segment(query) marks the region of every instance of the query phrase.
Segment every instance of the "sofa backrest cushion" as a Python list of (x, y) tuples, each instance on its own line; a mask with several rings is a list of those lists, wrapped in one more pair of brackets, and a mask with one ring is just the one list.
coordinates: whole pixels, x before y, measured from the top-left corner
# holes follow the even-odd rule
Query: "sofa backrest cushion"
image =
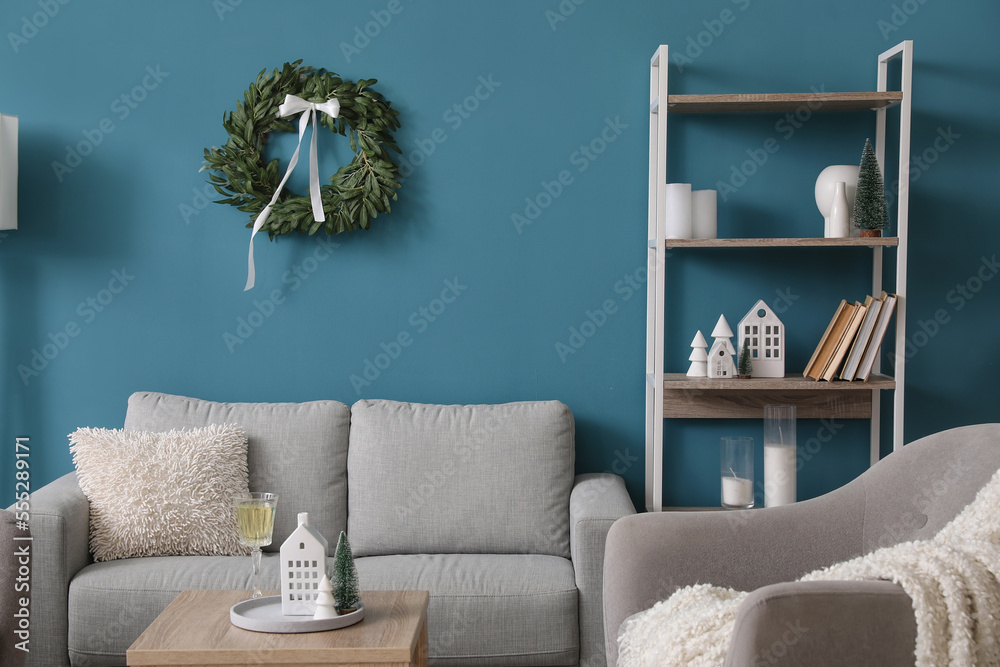
[(279, 494), (272, 544), (263, 551), (277, 551), (284, 540), (297, 526), (297, 512), (309, 512), (311, 522), (332, 544), (347, 526), (347, 453), (350, 423), (350, 409), (345, 404), (334, 401), (317, 401), (301, 403), (221, 403), (152, 392), (137, 392), (130, 397), (124, 427), (132, 430), (155, 431), (202, 427), (211, 424), (236, 423), (243, 427), (248, 437), (249, 489)]
[(569, 557), (569, 498), (574, 478), (574, 420), (568, 407), (555, 401), (513, 403), (497, 405), (428, 405), (379, 400), (361, 400), (353, 405), (348, 462), (349, 497), (348, 533), (355, 556), (427, 553), (530, 553)]

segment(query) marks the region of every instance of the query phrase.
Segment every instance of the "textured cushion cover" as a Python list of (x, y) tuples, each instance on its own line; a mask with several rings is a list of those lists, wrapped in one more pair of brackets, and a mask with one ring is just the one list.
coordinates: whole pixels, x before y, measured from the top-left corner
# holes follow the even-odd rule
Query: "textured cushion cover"
[(248, 553), (239, 543), (232, 497), (247, 491), (247, 445), (245, 432), (237, 425), (214, 425), (206, 428), (160, 433), (125, 430), (81, 428), (70, 435), (70, 445), (80, 485), (90, 502), (90, 547), (95, 559), (100, 561), (141, 556), (174, 555), (232, 555)]
[(350, 481), (348, 534), (356, 556), (427, 553), (530, 553), (569, 557), (569, 497), (574, 479), (574, 422), (569, 408), (555, 401), (463, 406), (424, 405), (381, 400), (361, 400), (352, 407), (348, 472)]
[(273, 492), (279, 495), (272, 544), (263, 551), (277, 551), (284, 540), (297, 525), (297, 512), (309, 512), (311, 524), (330, 540), (347, 528), (347, 454), (350, 411), (345, 404), (334, 401), (317, 401), (301, 403), (221, 403), (152, 392), (138, 392), (129, 397), (125, 428), (141, 430), (160, 430), (200, 427), (215, 423), (237, 423), (243, 427), (248, 437), (249, 486), (251, 491)]

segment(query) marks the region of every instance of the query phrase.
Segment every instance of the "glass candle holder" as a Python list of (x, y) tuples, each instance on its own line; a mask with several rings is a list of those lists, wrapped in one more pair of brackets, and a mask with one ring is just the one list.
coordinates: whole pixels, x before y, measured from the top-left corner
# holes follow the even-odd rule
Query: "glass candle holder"
[(721, 456), (721, 503), (724, 508), (731, 509), (745, 509), (754, 507), (754, 442), (752, 437), (723, 437), (720, 444)]
[(764, 506), (769, 507), (790, 504), (796, 502), (796, 472), (797, 464), (796, 441), (796, 409), (794, 405), (767, 405), (764, 409)]

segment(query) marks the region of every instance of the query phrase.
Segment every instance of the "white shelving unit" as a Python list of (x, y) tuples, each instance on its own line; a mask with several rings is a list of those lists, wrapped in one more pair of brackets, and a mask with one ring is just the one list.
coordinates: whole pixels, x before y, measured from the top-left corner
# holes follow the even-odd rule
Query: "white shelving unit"
[[(646, 459), (645, 502), (648, 511), (662, 511), (662, 483), (664, 418), (761, 418), (765, 403), (796, 403), (800, 418), (858, 418), (870, 420), (870, 463), (879, 459), (880, 391), (893, 390), (893, 450), (903, 447), (906, 293), (912, 53), (912, 41), (905, 41), (878, 56), (876, 92), (775, 94), (668, 95), (668, 45), (660, 45), (650, 61), (650, 117), (646, 383)], [(895, 378), (875, 373), (869, 382), (815, 382), (793, 372), (782, 378), (755, 378), (751, 380), (719, 380), (688, 378), (682, 373), (664, 373), (666, 299), (665, 270), (667, 249), (783, 247), (794, 253), (797, 247), (870, 247), (872, 252), (872, 295), (882, 292), (883, 249), (896, 248), (896, 276), (893, 290), (898, 296), (895, 317)], [(884, 170), (887, 107), (899, 105), (899, 192), (897, 204), (896, 237), (832, 239), (820, 238), (762, 238), (691, 240), (665, 239), (663, 227), (667, 173), (667, 118), (674, 113), (766, 113), (793, 112), (805, 104), (819, 112), (876, 112), (876, 155)], [(889, 61), (901, 58), (901, 89), (890, 91), (887, 86)], [(687, 345), (672, 343), (679, 350)]]

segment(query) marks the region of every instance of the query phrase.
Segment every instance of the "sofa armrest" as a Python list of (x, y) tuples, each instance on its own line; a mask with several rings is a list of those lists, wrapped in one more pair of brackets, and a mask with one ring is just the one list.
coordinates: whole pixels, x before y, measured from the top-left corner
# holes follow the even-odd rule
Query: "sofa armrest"
[(732, 640), (725, 662), (726, 667), (763, 664), (785, 667), (808, 665), (819, 667), (847, 665), (874, 667), (884, 665), (904, 666), (915, 664), (916, 622), (910, 598), (899, 585), (886, 581), (809, 581), (776, 584), (757, 589), (742, 603), (738, 611)]
[(617, 657), (617, 639), (620, 625), (627, 617), (649, 608), (682, 587), (702, 582), (742, 590), (753, 590), (767, 585), (796, 579), (808, 572), (861, 554), (863, 503), (852, 496), (837, 498), (830, 495), (812, 500), (768, 509), (729, 511), (681, 511), (639, 514), (618, 520), (609, 531), (605, 556), (604, 589), (604, 617), (608, 664), (615, 664)]
[(89, 502), (79, 486), (75, 473), (69, 473), (32, 493), (30, 497), (30, 530), (32, 535), (31, 616), (30, 650), (27, 665), (59, 666), (68, 664), (68, 589), (70, 580), (90, 562), (89, 541)]
[(3, 583), (0, 592), (0, 612), (3, 616), (0, 620), (0, 663), (6, 667), (21, 667), (25, 662), (30, 644), (30, 626), (26, 628), (22, 627), (22, 623), (30, 623), (30, 596), (24, 587), (30, 583), (30, 532), (22, 528), (12, 511), (0, 510), (0, 548), (4, 549), (0, 557), (0, 579)]
[(605, 473), (577, 475), (570, 498), (570, 546), (579, 599), (580, 649), (580, 665), (604, 665), (605, 654), (603, 626), (603, 586), (605, 541), (609, 529), (618, 518), (636, 513), (621, 476)]

